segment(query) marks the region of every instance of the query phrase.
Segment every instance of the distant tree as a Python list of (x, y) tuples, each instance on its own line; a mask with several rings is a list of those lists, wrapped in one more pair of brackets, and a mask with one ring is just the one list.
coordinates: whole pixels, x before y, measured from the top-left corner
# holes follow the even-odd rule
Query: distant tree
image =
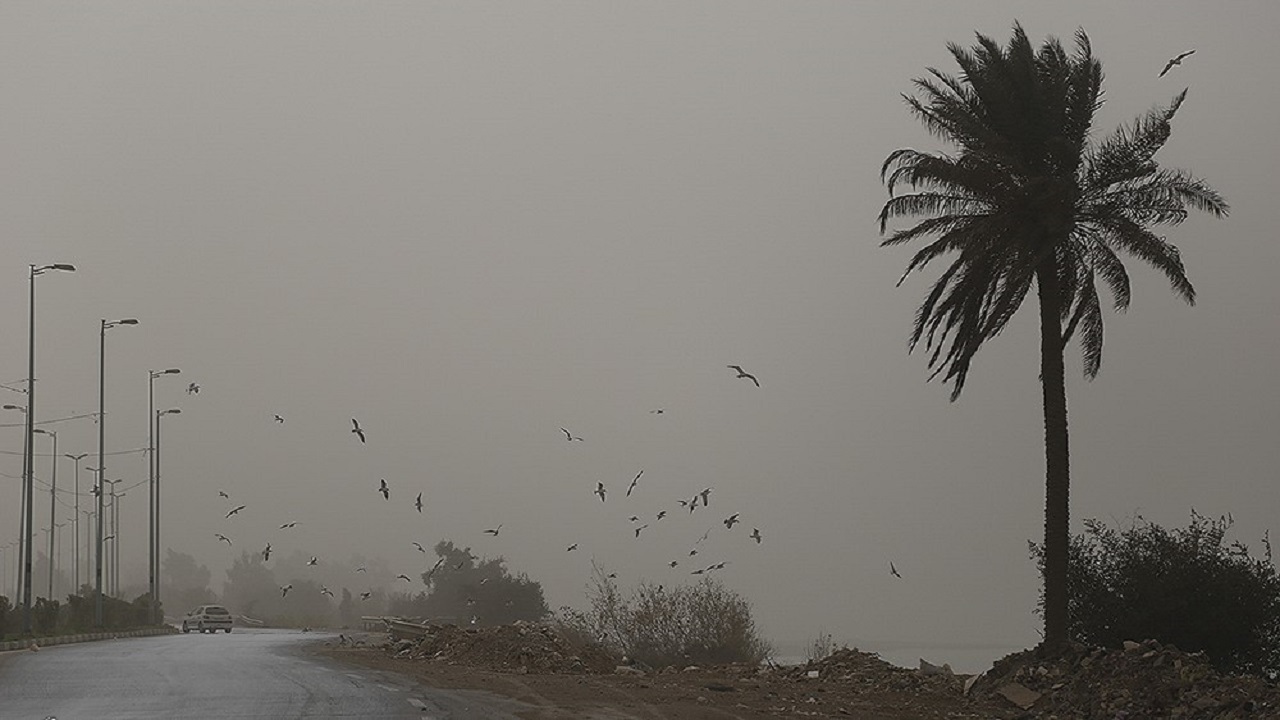
[[(1127, 640), (1155, 639), (1189, 652), (1203, 651), (1220, 671), (1264, 674), (1280, 671), (1280, 578), (1272, 561), (1270, 542), (1264, 539), (1265, 558), (1254, 558), (1243, 543), (1225, 541), (1231, 522), (1228, 518), (1210, 519), (1193, 512), (1188, 527), (1169, 530), (1138, 517), (1128, 529), (1118, 530), (1091, 519), (1085, 521), (1085, 533), (1071, 537), (1068, 580), (1070, 632), (1080, 641), (1115, 648)], [(1042, 546), (1031, 544), (1032, 555), (1042, 566), (1044, 559)]]
[(200, 605), (215, 602), (217, 596), (210, 588), (212, 574), (206, 566), (198, 563), (192, 555), (168, 549), (162, 561), (160, 592), (161, 601), (169, 612), (180, 614)]
[(227, 579), (223, 585), (222, 601), (233, 614), (241, 614), (258, 619), (266, 619), (262, 616), (275, 609), (274, 599), (281, 595), (273, 571), (263, 565), (260, 554), (242, 551), (241, 556), (233, 561), (233, 566), (226, 571)]
[(7, 623), (12, 609), (12, 604), (7, 596), (0, 595), (0, 639), (4, 639), (9, 631)]
[(339, 622), (342, 627), (347, 628), (356, 627), (359, 623), (360, 613), (357, 608), (353, 597), (349, 589), (344, 587), (342, 591), (342, 599), (338, 608)]
[[(931, 133), (956, 146), (952, 154), (896, 149), (884, 162), (881, 172), (891, 195), (878, 217), (883, 234), (891, 221), (904, 217), (924, 218), (913, 226), (893, 231), (883, 246), (933, 238), (911, 258), (903, 278), (942, 256), (954, 257), (916, 313), (910, 347), (924, 340), (933, 374), (952, 383), (952, 401), (959, 396), (976, 352), (1004, 329), (1034, 287), (1038, 302), (1046, 477), (1044, 591), (1045, 645), (1057, 646), (1067, 641), (1067, 590), (1069, 519), (1069, 461), (1064, 349), (1073, 336), (1081, 342), (1086, 377), (1094, 378), (1101, 364), (1103, 327), (1098, 281), (1109, 290), (1117, 310), (1125, 310), (1130, 300), (1130, 279), (1120, 256), (1129, 254), (1153, 266), (1169, 279), (1176, 294), (1191, 303), (1195, 296), (1176, 247), (1152, 231), (1153, 226), (1179, 224), (1195, 209), (1220, 217), (1229, 212), (1226, 201), (1203, 181), (1183, 171), (1162, 169), (1153, 158), (1170, 137), (1171, 123), (1186, 93), (1096, 143), (1091, 137), (1095, 112), (1102, 106), (1102, 69), (1083, 30), (1077, 33), (1075, 52), (1069, 55), (1056, 38), (1035, 49), (1019, 24), (1006, 49), (982, 34), (971, 50), (954, 43), (948, 47), (962, 73), (957, 77), (935, 70), (914, 82), (921, 96), (905, 98), (911, 111)], [(894, 196), (895, 189), (905, 184), (914, 191)]]
[(422, 574), (428, 589), (400, 607), (411, 610), (413, 615), (429, 618), (452, 618), (461, 624), (496, 625), (522, 620), (537, 621), (549, 616), (541, 586), (523, 573), (513, 576), (507, 571), (504, 558), (480, 559), (471, 554), (470, 548), (458, 548), (450, 541), (441, 541), (433, 548), (441, 562), (435, 571)]

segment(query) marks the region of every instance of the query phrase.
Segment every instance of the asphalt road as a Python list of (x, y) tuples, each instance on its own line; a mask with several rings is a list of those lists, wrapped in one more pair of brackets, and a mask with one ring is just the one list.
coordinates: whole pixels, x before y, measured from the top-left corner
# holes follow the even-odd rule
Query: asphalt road
[(321, 633), (237, 629), (232, 634), (191, 634), (114, 640), (58, 646), (40, 650), (0, 653), (0, 720), (46, 720), (164, 718), (377, 718), (451, 720), (514, 719), (517, 702), (482, 692), (432, 689), (400, 675), (351, 666), (306, 652), (303, 645), (335, 637)]

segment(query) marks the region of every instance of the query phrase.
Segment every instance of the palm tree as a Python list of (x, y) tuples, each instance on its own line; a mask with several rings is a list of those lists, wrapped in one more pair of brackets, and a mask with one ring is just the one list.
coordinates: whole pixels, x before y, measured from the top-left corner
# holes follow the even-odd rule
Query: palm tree
[[(910, 339), (911, 350), (924, 340), (932, 375), (952, 384), (951, 400), (960, 396), (973, 357), (984, 342), (1000, 333), (1035, 284), (1040, 316), (1040, 364), (1045, 428), (1046, 488), (1044, 556), (1044, 643), (1052, 648), (1067, 641), (1067, 555), (1069, 524), (1069, 459), (1063, 349), (1073, 336), (1080, 340), (1085, 378), (1096, 377), (1101, 359), (1103, 325), (1097, 281), (1104, 283), (1118, 312), (1127, 309), (1131, 284), (1119, 254), (1134, 256), (1157, 268), (1169, 279), (1175, 293), (1191, 304), (1195, 296), (1176, 247), (1151, 231), (1152, 226), (1179, 224), (1193, 208), (1221, 217), (1229, 212), (1225, 200), (1204, 182), (1183, 171), (1162, 169), (1152, 158), (1170, 136), (1170, 124), (1187, 92), (1179, 93), (1168, 107), (1155, 109), (1097, 142), (1090, 138), (1094, 114), (1102, 104), (1102, 70), (1083, 31), (1076, 32), (1074, 52), (1069, 55), (1055, 38), (1034, 51), (1022, 27), (1016, 23), (1007, 49), (980, 33), (972, 50), (951, 43), (948, 48), (963, 73), (957, 78), (934, 69), (913, 83), (920, 97), (904, 96), (912, 113), (936, 136), (957, 146), (955, 155), (903, 149), (890, 153), (881, 170), (891, 197), (878, 216), (882, 235), (895, 217), (923, 218), (911, 227), (894, 230), (881, 245), (892, 246), (927, 237), (931, 240), (912, 257), (900, 282), (942, 255), (955, 256), (919, 307)], [(894, 194), (903, 185), (911, 187), (910, 194)]]

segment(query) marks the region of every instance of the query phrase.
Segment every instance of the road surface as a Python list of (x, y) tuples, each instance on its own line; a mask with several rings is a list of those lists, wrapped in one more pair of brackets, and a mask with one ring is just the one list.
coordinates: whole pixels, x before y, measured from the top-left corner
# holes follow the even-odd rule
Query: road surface
[(188, 634), (91, 642), (0, 654), (0, 718), (124, 720), (139, 718), (193, 719), (226, 718), (373, 718), (452, 720), (514, 719), (519, 703), (479, 691), (441, 690), (425, 687), (401, 675), (350, 666), (306, 652), (302, 646), (336, 636), (280, 630), (237, 630), (230, 634)]

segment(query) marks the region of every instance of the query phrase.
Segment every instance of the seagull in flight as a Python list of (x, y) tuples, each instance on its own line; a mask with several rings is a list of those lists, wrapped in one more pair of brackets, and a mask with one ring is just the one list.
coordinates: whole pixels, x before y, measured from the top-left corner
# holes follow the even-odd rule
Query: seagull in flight
[(1181, 65), (1183, 59), (1197, 52), (1193, 49), (1188, 51), (1184, 52), (1169, 60), (1166, 65), (1160, 73), (1158, 77), (1162, 78), (1175, 66)]
[(749, 379), (754, 382), (757, 387), (760, 387), (760, 383), (756, 377), (744, 371), (742, 367), (738, 365), (728, 365), (727, 367), (734, 370), (738, 373), (736, 378), (744, 378)]
[(412, 582), (412, 579), (408, 576), (404, 574), (399, 574), (398, 576), (397, 574), (397, 579), (402, 579), (408, 582)]
[(114, 533), (103, 538), (104, 542), (112, 540), (116, 537), (115, 536)]
[(228, 537), (224, 535), (219, 533), (215, 533), (215, 537), (220, 541), (225, 542), (230, 546), (232, 545), (232, 541)]
[(650, 414), (664, 414), (664, 409), (662, 408), (656, 408), (658, 409), (649, 410)]
[(576, 550), (578, 547), (578, 543), (572, 543), (567, 547), (566, 551), (569, 552)]
[(901, 579), (902, 577), (896, 568), (893, 562), (890, 562), (890, 570), (892, 575)]
[(667, 515), (667, 511), (663, 510), (658, 512), (656, 517), (657, 521), (662, 519)]
[(712, 491), (712, 488), (708, 487), (699, 492), (698, 494), (701, 498), (703, 507), (709, 506), (709, 495)]
[(688, 556), (691, 557), (696, 556), (699, 552), (698, 548), (694, 548), (689, 551)]
[(420, 491), (417, 495), (415, 502), (415, 506), (418, 511), (421, 515), (423, 506), (422, 499), (422, 494)]
[(229, 499), (229, 495), (224, 491), (219, 490), (219, 496), (225, 499)]
[(638, 481), (643, 474), (643, 469), (633, 479), (627, 491), (626, 496), (629, 498), (636, 486)]
[(384, 500), (389, 500), (389, 488), (385, 480), (386, 479), (380, 479), (380, 486), (378, 492), (382, 493), (384, 497)]
[(279, 526), (279, 529), (288, 529), (293, 528), (297, 525), (297, 521), (291, 521), (286, 523)]
[(188, 385), (186, 390), (187, 394), (198, 394), (201, 388), (197, 383), (193, 382)]
[(322, 595), (326, 595), (333, 598), (334, 594), (327, 587), (323, 586), (320, 591)]
[(272, 547), (269, 541), (265, 547), (263, 551), (263, 562), (269, 561), (269, 558), (272, 551)]
[(225, 517), (229, 518), (243, 510), (246, 506), (242, 504), (234, 508), (227, 513)]
[(284, 419), (281, 415), (277, 414), (274, 414), (274, 419), (278, 424), (282, 424), (286, 421)]
[(356, 568), (355, 572), (359, 573), (362, 572), (367, 572), (367, 570), (365, 567), (361, 566), (361, 567)]
[(499, 524), (496, 528), (486, 529), (483, 532), (491, 535), (495, 537), (499, 535), (500, 530), (503, 525)]
[(572, 435), (565, 427), (561, 427), (562, 432), (566, 435), (566, 439), (571, 442), (576, 440), (577, 441), (581, 441), (584, 439), (581, 437)]
[(287, 584), (281, 587), (282, 593), (282, 597), (286, 596), (292, 588), (292, 584)]
[(465, 564), (465, 560), (463, 560), (454, 565), (453, 568), (455, 570), (461, 570), (462, 568)]
[(734, 513), (723, 521), (723, 522), (727, 529), (732, 529), (733, 525), (740, 522), (739, 517), (740, 513)]
[(606, 489), (602, 482), (598, 482), (596, 490), (592, 491), (599, 496), (601, 502), (605, 502), (606, 496)]
[(635, 528), (634, 533), (635, 531), (635, 537), (638, 538), (643, 530), (649, 527), (648, 523)]
[(690, 573), (692, 575), (701, 575), (703, 574), (708, 570), (704, 569), (697, 569), (699, 570), (695, 570)]
[(372, 593), (371, 591), (360, 592), (360, 600), (367, 600), (371, 597)]
[(307, 566), (314, 566), (318, 564), (318, 556), (312, 556), (306, 563)]
[(363, 430), (356, 419), (352, 417), (353, 428), (351, 432), (357, 435), (362, 443), (366, 443), (366, 438)]
[(668, 564), (670, 568), (674, 568), (678, 566), (678, 561), (673, 560), (668, 563)]
[(419, 552), (426, 553), (425, 549), (419, 542), (413, 541), (412, 543)]
[(749, 537), (755, 540), (758, 545), (762, 542), (762, 537), (758, 528), (753, 528), (753, 531)]

